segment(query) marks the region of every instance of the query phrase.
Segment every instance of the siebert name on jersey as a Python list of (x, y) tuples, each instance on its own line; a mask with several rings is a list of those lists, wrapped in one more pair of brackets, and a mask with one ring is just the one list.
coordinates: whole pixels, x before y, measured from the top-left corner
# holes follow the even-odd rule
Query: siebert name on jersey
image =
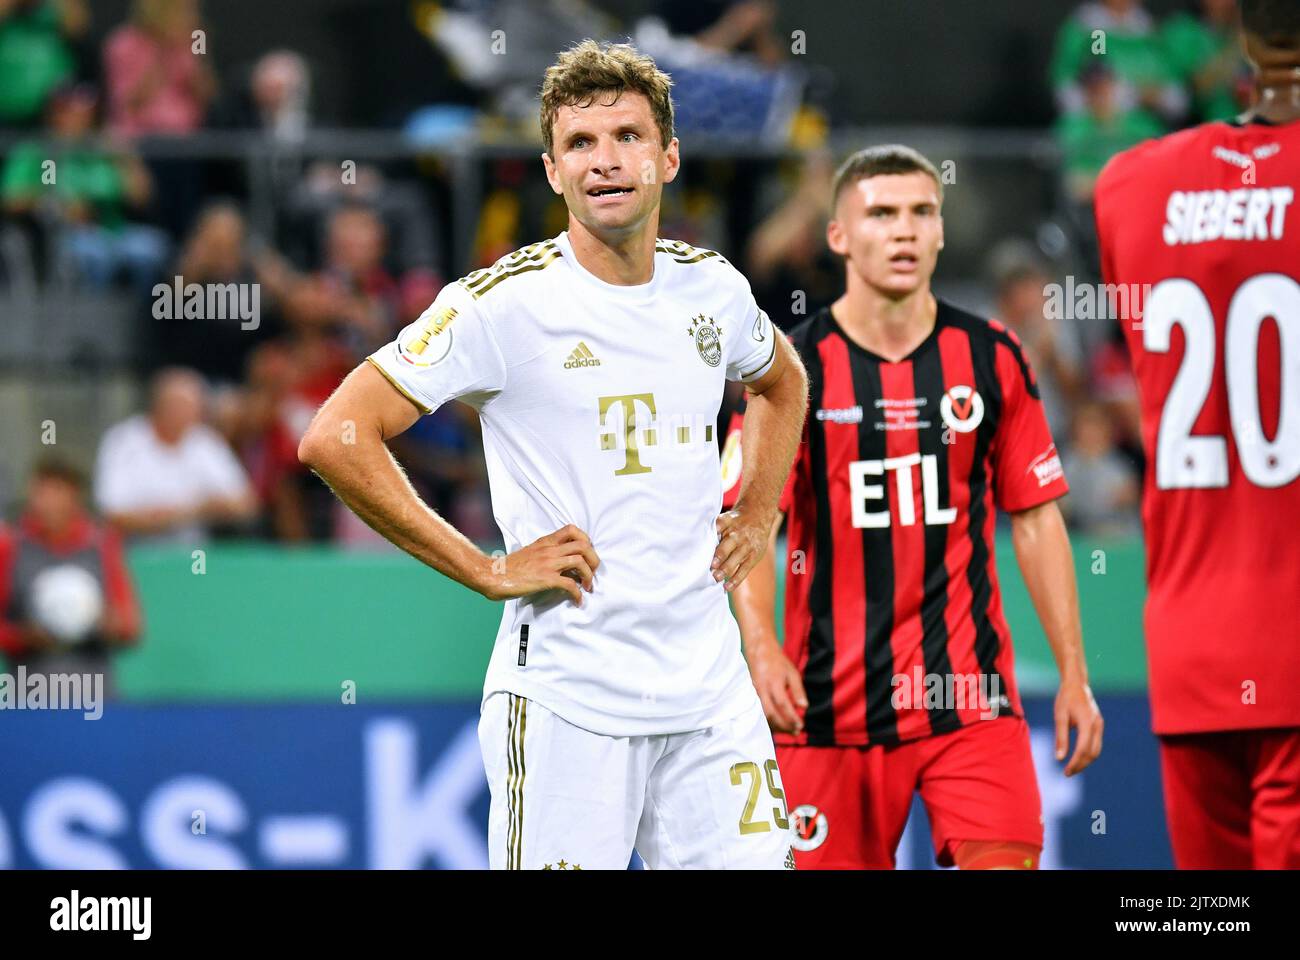
[(1162, 232), (1165, 245), (1194, 244), (1219, 240), (1281, 240), (1284, 235), (1286, 213), (1294, 198), (1293, 188), (1288, 186), (1265, 188), (1246, 188), (1231, 190), (1174, 191), (1169, 195), (1166, 207), (1166, 221)]

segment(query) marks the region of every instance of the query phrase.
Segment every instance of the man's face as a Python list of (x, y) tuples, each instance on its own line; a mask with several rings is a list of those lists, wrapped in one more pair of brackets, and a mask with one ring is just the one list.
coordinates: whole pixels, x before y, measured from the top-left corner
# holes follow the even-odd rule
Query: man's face
[(1101, 74), (1086, 81), (1083, 86), (1083, 90), (1087, 107), (1090, 112), (1101, 119), (1109, 119), (1116, 113), (1116, 103), (1117, 85), (1114, 77), (1108, 74)]
[(59, 477), (42, 476), (31, 479), (28, 489), (28, 509), (46, 529), (61, 530), (75, 517), (80, 508), (80, 493), (77, 486)]
[(276, 112), (301, 91), (307, 81), (301, 63), (289, 54), (274, 53), (266, 56), (256, 66), (251, 84), (252, 98), (263, 111)]
[(552, 156), (543, 153), (543, 161), (551, 188), (563, 196), (571, 216), (593, 233), (607, 235), (633, 233), (655, 214), (659, 205), (663, 186), (674, 179), (679, 168), (678, 142), (675, 138), (664, 148), (646, 96), (626, 91), (615, 100), (612, 93), (599, 93), (589, 106), (569, 105), (560, 107), (553, 125)]
[(328, 243), (328, 257), (330, 265), (357, 274), (362, 274), (379, 266), (383, 259), (385, 238), (383, 225), (372, 213), (362, 210), (346, 210), (336, 214), (330, 223)]
[(169, 380), (159, 387), (155, 396), (152, 414), (156, 432), (166, 443), (177, 443), (193, 427), (201, 422), (203, 417), (204, 399), (202, 388), (189, 378), (176, 377)]
[(59, 134), (69, 137), (81, 136), (89, 132), (94, 126), (95, 114), (95, 99), (79, 94), (66, 97), (52, 107), (50, 126)]
[(1014, 328), (1020, 330), (1026, 330), (1044, 322), (1046, 297), (1044, 290), (1051, 281), (1046, 276), (1031, 275), (1023, 277), (1008, 285), (1001, 293), (998, 299), (999, 318)]
[(893, 299), (900, 299), (927, 287), (935, 269), (939, 251), (944, 243), (938, 186), (928, 174), (921, 172), (880, 175), (861, 179), (843, 188), (827, 230), (828, 243), (832, 251), (846, 258), (848, 268), (870, 287)]

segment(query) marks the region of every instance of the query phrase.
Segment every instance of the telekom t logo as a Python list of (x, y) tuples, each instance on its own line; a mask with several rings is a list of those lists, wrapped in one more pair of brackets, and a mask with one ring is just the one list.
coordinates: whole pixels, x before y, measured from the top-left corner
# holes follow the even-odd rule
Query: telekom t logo
[[(638, 474), (651, 472), (651, 468), (641, 463), (636, 418), (636, 406), (639, 402), (648, 410), (651, 420), (657, 415), (653, 393), (642, 394), (599, 397), (599, 421), (602, 428), (606, 427), (611, 409), (616, 406), (622, 410), (622, 432), (625, 457), (624, 465), (614, 472), (616, 476)], [(613, 429), (601, 433), (601, 450), (617, 449), (619, 433)], [(656, 429), (648, 428), (643, 431), (644, 446), (654, 446), (657, 442)]]
[[(850, 495), (853, 527), (858, 528), (887, 528), (892, 524), (888, 497), (883, 483), (869, 483), (868, 478), (894, 474), (899, 525), (908, 526), (916, 524), (916, 512), (913, 488), (913, 468), (919, 464), (921, 468), (924, 521), (925, 525), (944, 525), (953, 523), (957, 514), (956, 508), (939, 504), (938, 473), (938, 460), (936, 456), (913, 453), (904, 456), (874, 460), (855, 461), (849, 464)], [(884, 501), (884, 509), (874, 511), (867, 508), (872, 501)]]

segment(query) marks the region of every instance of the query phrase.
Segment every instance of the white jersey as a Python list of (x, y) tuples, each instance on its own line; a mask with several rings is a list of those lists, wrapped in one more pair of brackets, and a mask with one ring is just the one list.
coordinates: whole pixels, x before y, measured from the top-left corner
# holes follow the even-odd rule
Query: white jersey
[(581, 608), (559, 591), (506, 601), (483, 693), (508, 692), (536, 701), (575, 726), (611, 737), (665, 734), (704, 728), (742, 713), (756, 700), (725, 590), (710, 571), (722, 494), (715, 426), (726, 379), (753, 381), (773, 363), (776, 335), (743, 276), (719, 254), (674, 241), (657, 240), (652, 279), (644, 285), (618, 286), (599, 279), (578, 264), (566, 232), (522, 249), (445, 287), (428, 311), (368, 359), (425, 413), (456, 397), (479, 409), (494, 516), (509, 552), (572, 523), (587, 533), (601, 561)]

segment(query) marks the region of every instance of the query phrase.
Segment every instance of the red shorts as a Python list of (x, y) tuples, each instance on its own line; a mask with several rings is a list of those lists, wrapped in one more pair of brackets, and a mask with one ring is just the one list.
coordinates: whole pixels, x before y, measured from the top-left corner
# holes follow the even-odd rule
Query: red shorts
[(1193, 734), (1159, 737), (1166, 813), (1175, 864), (1180, 869), (1300, 869), (1300, 729), (1272, 729)]
[(788, 805), (800, 833), (794, 847), (798, 869), (890, 869), (909, 814), (914, 793), (919, 789), (929, 817), (937, 863), (952, 866), (956, 845), (965, 840), (1016, 842), (1042, 848), (1043, 822), (1027, 722), (1014, 716), (970, 724), (956, 731), (893, 746), (854, 747), (777, 746), (777, 758)]

